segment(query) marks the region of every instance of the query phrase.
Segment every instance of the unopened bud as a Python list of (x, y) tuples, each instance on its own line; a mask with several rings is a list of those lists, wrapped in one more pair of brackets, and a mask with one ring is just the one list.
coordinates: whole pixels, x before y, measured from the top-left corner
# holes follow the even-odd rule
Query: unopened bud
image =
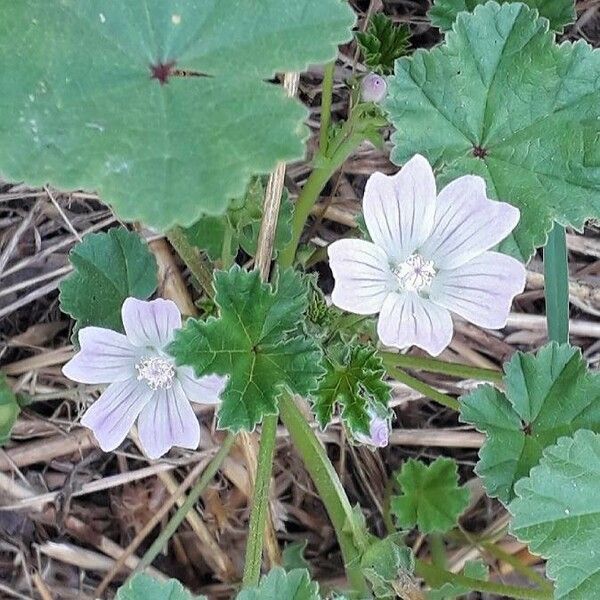
[(369, 435), (358, 433), (355, 436), (356, 441), (375, 447), (384, 447), (388, 445), (389, 439), (389, 431), (390, 427), (387, 419), (385, 419), (375, 416), (371, 419), (370, 426), (370, 430)]
[(375, 73), (370, 73), (364, 77), (361, 83), (361, 99), (365, 102), (373, 102), (378, 103), (382, 101), (386, 95), (387, 91), (387, 84), (385, 78)]

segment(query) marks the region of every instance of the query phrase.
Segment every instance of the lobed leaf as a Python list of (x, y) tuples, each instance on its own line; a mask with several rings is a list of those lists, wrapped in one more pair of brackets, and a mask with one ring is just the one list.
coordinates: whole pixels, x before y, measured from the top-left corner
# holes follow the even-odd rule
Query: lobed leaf
[(443, 532), (448, 531), (457, 524), (459, 516), (467, 508), (469, 501), (469, 490), (459, 487), (456, 461), (440, 457), (428, 466), (418, 460), (410, 459), (404, 463), (400, 472), (396, 474), (396, 481), (402, 493), (401, 495), (392, 497), (391, 508), (396, 517), (399, 526), (405, 528), (416, 526), (422, 533)]
[(138, 235), (123, 228), (112, 228), (108, 232), (86, 234), (82, 241), (74, 246), (69, 255), (70, 261), (75, 271), (60, 284), (60, 309), (76, 320), (76, 330), (91, 325), (122, 331), (121, 308), (126, 297), (134, 297), (145, 300), (153, 294), (157, 286), (157, 267), (156, 262), (146, 243)]
[[(540, 16), (549, 19), (550, 28), (558, 32), (562, 32), (565, 26), (573, 22), (576, 17), (575, 6), (573, 0), (520, 0), (531, 8), (537, 10)], [(477, 6), (484, 4), (489, 0), (435, 0), (428, 14), (432, 24), (444, 31), (450, 30), (459, 13), (464, 11), (473, 12)], [(496, 0), (500, 5), (515, 0)]]
[(283, 568), (277, 567), (271, 570), (267, 575), (263, 576), (258, 586), (254, 588), (245, 589), (240, 592), (235, 600), (320, 600), (319, 587), (317, 583), (311, 581), (308, 571), (304, 569), (296, 569), (286, 572)]
[(532, 469), (528, 478), (521, 479), (515, 486), (516, 498), (508, 507), (513, 516), (512, 531), (522, 541), (529, 543), (531, 550), (547, 559), (547, 575), (556, 581), (554, 598), (562, 600), (585, 600), (596, 597), (600, 583), (600, 435), (588, 430), (579, 430), (571, 437), (561, 437), (555, 445), (545, 448), (538, 466)]
[(222, 402), (218, 415), (219, 427), (236, 431), (241, 429), (252, 430), (265, 414), (277, 414), (277, 398), (284, 388), (298, 394), (307, 395), (317, 387), (318, 380), (323, 374), (321, 350), (316, 342), (305, 334), (303, 326), (304, 314), (307, 307), (307, 289), (300, 275), (291, 269), (281, 272), (276, 287), (262, 282), (257, 271), (247, 272), (234, 265), (229, 271), (215, 272), (215, 301), (219, 308), (219, 318), (210, 317), (207, 321), (189, 319), (169, 349), (179, 364), (191, 365), (198, 376), (213, 373), (229, 376), (227, 385), (221, 396)]
[(442, 184), (468, 173), (484, 176), (492, 197), (514, 204), (521, 210), (521, 219), (513, 234), (500, 245), (500, 250), (527, 261), (537, 247), (544, 245), (553, 221), (580, 229), (588, 218), (600, 218), (600, 153), (597, 141), (600, 134), (600, 53), (584, 42), (555, 44), (546, 19), (537, 19), (537, 13), (520, 3), (489, 4), (476, 7), (473, 14), (461, 13), (443, 45), (431, 50), (419, 50), (411, 57), (397, 60), (394, 76), (389, 78), (386, 108), (397, 131), (393, 136), (392, 159), (399, 165), (417, 153), (424, 154), (435, 167)]
[(19, 0), (0, 0), (0, 54), (5, 58), (0, 74), (0, 171), (7, 179), (22, 180), (33, 186), (48, 182), (60, 188), (95, 190), (125, 220), (139, 220), (163, 230), (177, 223), (188, 227), (203, 214), (223, 214), (229, 199), (241, 196), (251, 175), (271, 171), (278, 161), (302, 158), (308, 130), (303, 123), (309, 114), (299, 102), (286, 96), (282, 88), (265, 82), (279, 72), (304, 70), (309, 64), (326, 62), (334, 58), (337, 46), (350, 39), (355, 17), (347, 3), (336, 0), (298, 0), (283, 4), (278, 0), (231, 0), (227, 2), (184, 0)]
[(490, 385), (483, 385), (461, 399), (461, 420), (475, 426), (478, 430), (486, 433), (486, 440), (479, 454), (480, 459), (475, 470), (482, 479), (488, 494), (506, 503), (514, 499), (514, 485), (520, 479), (528, 475), (532, 467), (538, 464), (545, 448), (552, 445), (562, 436), (571, 435), (581, 427), (600, 432), (600, 374), (588, 372), (579, 348), (551, 343), (542, 348), (535, 356), (518, 352), (504, 367), (506, 393), (502, 392)]
[(116, 600), (207, 600), (205, 596), (196, 596), (191, 594), (188, 590), (184, 588), (180, 582), (174, 579), (170, 579), (166, 581), (159, 581), (144, 573), (138, 573), (127, 583), (117, 590)]

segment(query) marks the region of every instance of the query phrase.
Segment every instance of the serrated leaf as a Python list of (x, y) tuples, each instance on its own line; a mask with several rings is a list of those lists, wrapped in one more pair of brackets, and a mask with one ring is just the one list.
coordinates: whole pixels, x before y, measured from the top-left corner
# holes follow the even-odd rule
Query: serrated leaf
[(19, 0), (0, 0), (0, 55), (4, 56), (0, 77), (2, 93), (0, 116), (0, 172), (7, 178), (35, 185), (50, 182), (59, 188), (96, 190), (126, 220), (140, 220), (162, 230), (177, 223), (188, 227), (203, 214), (223, 214), (229, 199), (242, 195), (251, 174), (270, 172), (277, 161), (302, 158), (308, 130), (303, 124), (308, 113), (298, 101), (286, 97), (283, 88), (264, 82), (278, 72), (304, 70), (308, 64), (330, 61), (339, 44), (349, 40), (355, 17), (348, 4), (337, 0), (298, 0), (282, 6), (280, 0), (205, 2), (190, 0)]
[(397, 60), (395, 75), (388, 80), (387, 110), (395, 129), (392, 159), (400, 165), (416, 153), (424, 154), (435, 167), (442, 184), (468, 173), (480, 175), (486, 179), (489, 195), (518, 206), (522, 217), (512, 235), (499, 246), (502, 251), (527, 261), (536, 247), (544, 245), (553, 221), (580, 229), (587, 218), (600, 217), (600, 147), (597, 142), (600, 132), (600, 54), (584, 42), (556, 44), (545, 19), (536, 19), (536, 13), (520, 3), (496, 4), (491, 2), (476, 8), (473, 14), (461, 13), (443, 45), (430, 51), (419, 50), (412, 57)]
[(376, 13), (370, 19), (366, 31), (357, 33), (356, 38), (361, 49), (366, 66), (372, 70), (384, 74), (390, 74), (393, 70), (395, 60), (407, 53), (409, 46), (410, 30), (406, 24), (394, 25), (391, 19), (382, 13)]
[(157, 269), (156, 262), (145, 241), (137, 234), (122, 228), (112, 228), (108, 232), (86, 234), (82, 241), (74, 246), (69, 255), (70, 261), (75, 271), (60, 284), (60, 309), (76, 320), (76, 331), (83, 327), (92, 325), (120, 331), (124, 331), (121, 320), (121, 307), (126, 297), (134, 297), (144, 300), (151, 296), (157, 286)]
[(396, 515), (398, 526), (405, 528), (416, 526), (422, 533), (443, 532), (448, 531), (456, 525), (459, 517), (469, 504), (469, 490), (459, 487), (456, 461), (440, 457), (428, 466), (418, 460), (410, 459), (404, 463), (401, 470), (396, 476), (396, 481), (402, 493), (398, 496), (394, 496), (391, 501), (392, 512)]
[(0, 372), (0, 445), (5, 444), (10, 438), (12, 428), (20, 412), (20, 406), (12, 389), (8, 384), (7, 379), (4, 373)]
[[(471, 590), (463, 585), (455, 583), (446, 583), (438, 589), (431, 590), (426, 594), (427, 600), (452, 600), (467, 595)], [(489, 569), (486, 564), (479, 560), (466, 562), (463, 571), (463, 575), (474, 579), (487, 580), (489, 573)]]
[(200, 596), (192, 595), (188, 590), (184, 588), (180, 582), (174, 579), (170, 579), (166, 581), (159, 581), (144, 573), (138, 573), (127, 583), (118, 589), (116, 596), (116, 600), (207, 600), (206, 596)]
[(514, 517), (511, 530), (519, 539), (528, 543), (533, 552), (547, 558), (547, 575), (556, 581), (554, 598), (564, 600), (587, 600), (596, 597), (600, 586), (600, 435), (587, 430), (579, 430), (572, 438), (566, 437), (560, 438), (555, 445), (546, 447), (538, 466), (532, 469), (529, 477), (520, 480), (515, 487), (517, 497), (508, 508)]
[[(226, 215), (212, 216), (206, 216), (202, 217), (190, 227), (185, 229), (185, 234), (189, 242), (194, 246), (204, 251), (212, 261), (216, 261), (221, 257), (223, 249), (225, 234), (228, 229), (232, 230)], [(232, 240), (230, 251), (230, 255), (235, 256)]]
[[(520, 0), (531, 8), (537, 10), (540, 16), (548, 19), (550, 23), (550, 28), (558, 32), (562, 32), (565, 25), (572, 23), (576, 18), (575, 6), (573, 0)], [(479, 5), (485, 4), (488, 0), (435, 0), (428, 14), (432, 24), (444, 31), (450, 30), (459, 13), (464, 11), (471, 12)], [(499, 5), (515, 0), (495, 0)]]
[(486, 440), (479, 454), (480, 459), (475, 470), (482, 479), (488, 494), (507, 504), (514, 496), (514, 483), (529, 474), (530, 469), (538, 463), (545, 447), (554, 444), (559, 437), (572, 434), (582, 427), (600, 432), (600, 375), (588, 372), (580, 350), (571, 346), (552, 343), (545, 346), (535, 355), (518, 352), (504, 367), (505, 372), (504, 381), (506, 392), (502, 392), (490, 385), (483, 385), (461, 399), (461, 420), (475, 426), (478, 430), (486, 433)]
[(305, 569), (310, 574), (312, 569), (311, 565), (306, 559), (304, 555), (308, 542), (307, 540), (288, 543), (282, 551), (281, 561), (281, 565), (287, 572), (295, 569)]
[(391, 396), (391, 387), (383, 380), (386, 373), (380, 358), (372, 347), (358, 345), (355, 340), (348, 343), (339, 343), (329, 347), (324, 362), (326, 372), (314, 394), (313, 409), (322, 428), (326, 427), (332, 419), (335, 407), (339, 404), (341, 411), (341, 417), (351, 434), (361, 433), (369, 434), (370, 424), (373, 412), (380, 413), (384, 416), (389, 412), (388, 403)]
[(254, 588), (246, 589), (240, 592), (236, 599), (237, 600), (320, 600), (319, 587), (317, 583), (311, 581), (308, 571), (301, 569), (297, 569), (287, 572), (283, 568), (276, 567), (270, 571), (267, 575), (263, 576), (258, 586)]
[(229, 376), (227, 386), (221, 395), (222, 403), (218, 415), (219, 427), (236, 431), (241, 429), (250, 430), (267, 414), (277, 414), (277, 396), (286, 388), (295, 393), (307, 395), (316, 388), (319, 377), (323, 374), (321, 350), (314, 340), (305, 334), (302, 325), (307, 304), (307, 289), (299, 273), (289, 269), (282, 272), (275, 287), (261, 282), (257, 271), (247, 272), (234, 265), (229, 271), (215, 272), (214, 284), (216, 293), (215, 300), (219, 308), (219, 319), (212, 317), (205, 321), (189, 319), (183, 329), (179, 331), (169, 350), (180, 364), (192, 365), (198, 376), (213, 373)]

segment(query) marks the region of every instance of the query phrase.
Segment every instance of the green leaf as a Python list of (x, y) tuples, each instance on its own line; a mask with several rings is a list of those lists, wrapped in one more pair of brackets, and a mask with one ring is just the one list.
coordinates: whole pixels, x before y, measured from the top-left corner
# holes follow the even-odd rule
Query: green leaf
[(296, 569), (288, 572), (277, 566), (261, 579), (260, 583), (257, 587), (246, 589), (240, 592), (236, 599), (237, 600), (320, 600), (318, 583), (311, 581), (308, 571), (301, 569)]
[(307, 540), (288, 543), (282, 551), (281, 564), (286, 571), (290, 571), (296, 569), (306, 569), (310, 574), (312, 568), (310, 564), (306, 559), (304, 555), (308, 542)]
[(166, 581), (159, 581), (144, 573), (139, 573), (117, 591), (116, 600), (207, 600), (205, 596), (195, 596), (185, 589), (180, 582), (174, 579), (170, 579)]
[(386, 416), (389, 412), (388, 405), (391, 395), (391, 388), (384, 380), (386, 373), (381, 360), (374, 348), (359, 345), (354, 340), (347, 343), (341, 342), (329, 347), (324, 363), (326, 372), (314, 394), (314, 410), (322, 429), (330, 423), (337, 403), (341, 409), (341, 418), (351, 434), (361, 433), (369, 435), (370, 423), (373, 412)]
[[(185, 229), (185, 234), (189, 242), (194, 246), (206, 252), (209, 258), (214, 261), (218, 260), (222, 254), (225, 235), (227, 229), (232, 229), (229, 223), (226, 215), (216, 216), (207, 215), (202, 217), (190, 227)], [(230, 255), (235, 256), (233, 248), (230, 248)], [(232, 247), (233, 245), (233, 234), (232, 236)]]
[(410, 459), (404, 463), (401, 470), (396, 476), (396, 481), (403, 495), (392, 497), (391, 504), (392, 512), (396, 515), (398, 524), (401, 528), (408, 528), (416, 525), (422, 533), (446, 532), (455, 526), (461, 513), (465, 510), (469, 502), (469, 490), (459, 487), (458, 482), (457, 464), (454, 460), (440, 457), (428, 466), (418, 460)]
[[(576, 17), (575, 8), (573, 0), (520, 0), (531, 8), (537, 10), (540, 16), (548, 19), (550, 23), (550, 28), (561, 33), (566, 25), (572, 23)], [(429, 10), (428, 15), (432, 24), (444, 31), (450, 30), (459, 13), (464, 11), (473, 12), (477, 6), (485, 4), (488, 0), (434, 0), (433, 7)], [(500, 5), (515, 0), (496, 0)]]
[(281, 272), (276, 287), (261, 282), (257, 271), (247, 272), (234, 265), (229, 271), (215, 272), (215, 300), (219, 308), (219, 319), (212, 317), (205, 321), (189, 319), (183, 329), (179, 331), (170, 349), (178, 363), (193, 366), (198, 376), (213, 373), (229, 376), (228, 384), (221, 396), (222, 402), (218, 415), (220, 428), (236, 431), (242, 429), (251, 430), (266, 414), (277, 414), (277, 398), (283, 388), (302, 395), (307, 395), (316, 388), (318, 379), (324, 373), (321, 366), (322, 354), (316, 342), (305, 334), (302, 326), (307, 305), (307, 289), (300, 274), (290, 269)]
[(9, 441), (12, 428), (20, 412), (20, 407), (16, 396), (8, 384), (7, 379), (4, 373), (0, 372), (0, 446)]
[(387, 110), (395, 129), (392, 159), (400, 165), (416, 153), (424, 154), (437, 170), (441, 185), (467, 173), (481, 175), (486, 179), (490, 196), (512, 203), (521, 210), (521, 219), (513, 234), (499, 246), (502, 251), (527, 261), (536, 247), (544, 245), (553, 220), (581, 229), (587, 218), (600, 217), (600, 146), (597, 142), (600, 135), (600, 54), (584, 42), (556, 44), (545, 19), (536, 19), (536, 13), (520, 3), (498, 5), (492, 2), (476, 8), (473, 14), (461, 13), (444, 44), (430, 51), (418, 50), (412, 57), (397, 60), (395, 75), (388, 80)]
[(0, 54), (3, 58), (0, 80), (2, 95), (0, 115), (0, 170), (5, 178), (39, 185), (48, 181), (59, 188), (96, 190), (126, 220), (140, 220), (162, 230), (177, 223), (188, 227), (203, 214), (223, 214), (229, 199), (241, 196), (251, 175), (271, 171), (279, 160), (301, 159), (305, 150), (307, 110), (295, 99), (287, 98), (283, 89), (265, 81), (279, 72), (304, 70), (307, 65), (333, 60), (338, 45), (349, 40), (355, 17), (347, 3), (336, 0), (298, 0), (282, 5), (280, 0), (205, 2), (190, 0), (19, 0), (0, 0)]
[(122, 331), (121, 308), (126, 297), (134, 297), (144, 300), (151, 296), (157, 286), (157, 269), (156, 262), (147, 245), (138, 235), (123, 228), (114, 228), (105, 233), (89, 233), (71, 251), (69, 257), (75, 271), (60, 284), (60, 306), (62, 311), (70, 315), (77, 321), (75, 330), (92, 325)]
[(597, 593), (600, 588), (600, 435), (587, 430), (579, 430), (572, 438), (564, 437), (559, 439), (556, 445), (546, 448), (538, 466), (531, 470), (530, 477), (520, 480), (515, 487), (517, 498), (510, 504), (509, 509), (513, 516), (512, 531), (520, 540), (528, 542), (532, 551), (548, 559), (547, 566), (547, 575), (556, 581), (554, 598), (569, 600), (586, 600), (597, 597)]
[[(426, 596), (428, 600), (450, 600), (467, 595), (471, 590), (463, 585), (454, 583), (446, 583), (439, 588), (429, 591)], [(466, 562), (462, 574), (473, 579), (488, 580), (489, 570), (486, 564), (479, 560)]]
[(407, 53), (409, 47), (410, 29), (406, 24), (395, 26), (390, 18), (382, 13), (376, 13), (370, 19), (366, 31), (357, 33), (356, 38), (361, 49), (366, 66), (373, 71), (386, 75), (392, 73), (395, 60)]
[(552, 343), (542, 348), (535, 356), (518, 352), (505, 366), (505, 394), (490, 385), (483, 385), (461, 399), (461, 420), (474, 425), (478, 430), (486, 433), (486, 440), (479, 453), (480, 459), (475, 470), (482, 479), (488, 494), (507, 504), (514, 496), (514, 484), (523, 477), (539, 462), (544, 448), (555, 443), (559, 437), (572, 434), (580, 428), (600, 431), (600, 375), (588, 372), (580, 350), (571, 346)]

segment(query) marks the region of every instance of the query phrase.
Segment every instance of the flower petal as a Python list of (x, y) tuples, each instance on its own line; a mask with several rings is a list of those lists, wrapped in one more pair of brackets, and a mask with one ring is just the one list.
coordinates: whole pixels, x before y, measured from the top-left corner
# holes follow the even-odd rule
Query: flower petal
[(491, 329), (498, 329), (505, 326), (513, 299), (518, 294), (522, 292), (525, 286), (526, 274), (525, 268), (520, 262), (509, 256), (495, 252), (488, 251), (455, 269), (440, 271), (432, 283), (430, 290), (431, 300), (458, 314), (476, 325)]
[(450, 343), (453, 333), (453, 326), (450, 314), (446, 309), (412, 292), (401, 294), (393, 293), (388, 295), (380, 312), (377, 329), (380, 340), (385, 345), (400, 348), (404, 348), (415, 345), (423, 349), (433, 356), (439, 355)]
[(347, 239), (333, 242), (328, 248), (331, 269), (335, 280), (335, 285), (332, 294), (332, 302), (340, 308), (358, 314), (373, 314), (379, 311), (389, 291), (398, 286), (390, 269), (388, 259), (384, 251), (374, 244), (363, 240)]
[(133, 346), (124, 335), (111, 330), (97, 327), (85, 327), (78, 332), (81, 349), (73, 358), (64, 365), (62, 370), (65, 376), (74, 381), (91, 384), (100, 383), (112, 383), (126, 380), (136, 376), (135, 365), (138, 358), (139, 350)]
[(141, 444), (147, 456), (152, 459), (158, 458), (167, 452), (171, 447), (176, 446), (192, 449), (198, 448), (200, 436), (200, 429), (198, 421), (180, 383), (176, 380), (174, 385), (168, 389), (157, 390), (152, 399), (140, 414), (138, 421), (138, 432)]
[(433, 227), (436, 202), (436, 185), (431, 167), (426, 159), (416, 154), (395, 176), (387, 176), (381, 173), (374, 173), (367, 182), (364, 194), (363, 207), (365, 221), (371, 237), (374, 243), (385, 250), (389, 258), (394, 262), (402, 262), (416, 250), (428, 237)]
[(177, 367), (177, 377), (189, 401), (205, 404), (217, 404), (221, 402), (220, 396), (227, 383), (227, 377), (215, 375), (211, 375), (200, 377), (195, 376), (193, 368), (188, 366)]
[(131, 343), (137, 346), (151, 346), (160, 349), (173, 340), (175, 329), (182, 328), (181, 316), (176, 304), (170, 300), (158, 299), (151, 301), (143, 301), (130, 297), (125, 300), (122, 307), (122, 318), (126, 334)]
[(419, 252), (428, 259), (433, 260), (437, 268), (449, 269), (457, 267), (494, 246), (507, 237), (519, 221), (520, 213), (517, 208), (507, 203), (487, 199), (485, 180), (480, 177), (468, 175), (458, 178), (443, 188), (438, 197), (435, 218), (435, 223), (429, 239), (424, 243)]
[(358, 432), (355, 435), (355, 440), (370, 446), (381, 448), (387, 446), (389, 442), (390, 427), (389, 420), (376, 416), (372, 418), (370, 425), (370, 431), (368, 435)]
[(81, 423), (92, 430), (101, 448), (106, 452), (111, 451), (118, 447), (128, 434), (136, 419), (144, 407), (151, 399), (153, 392), (150, 388), (134, 379), (111, 384), (91, 406), (82, 417)]

